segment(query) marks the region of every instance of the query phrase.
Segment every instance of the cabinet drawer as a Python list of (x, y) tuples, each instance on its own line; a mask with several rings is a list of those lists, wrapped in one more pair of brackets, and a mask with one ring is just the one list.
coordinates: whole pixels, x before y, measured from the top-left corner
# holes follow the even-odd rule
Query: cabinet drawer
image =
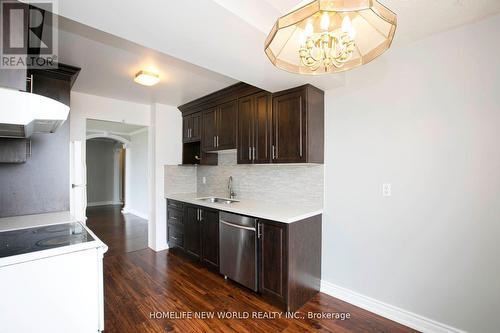
[(183, 225), (183, 216), (184, 214), (182, 210), (175, 209), (171, 208), (170, 207), (167, 211), (167, 220), (169, 224), (172, 224)]
[(172, 208), (176, 209), (183, 210), (184, 206), (185, 205), (181, 202), (173, 200), (168, 199), (167, 202), (167, 206), (168, 208)]
[(184, 246), (184, 236), (183, 229), (171, 224), (168, 224), (167, 228), (168, 232), (168, 241), (169, 247), (179, 247), (183, 248)]

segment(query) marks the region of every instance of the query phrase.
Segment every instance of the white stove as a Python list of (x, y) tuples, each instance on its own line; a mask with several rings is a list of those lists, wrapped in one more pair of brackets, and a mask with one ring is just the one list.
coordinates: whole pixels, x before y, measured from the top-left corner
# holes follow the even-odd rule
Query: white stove
[[(86, 226), (76, 221), (66, 212), (36, 215), (0, 219), (0, 294), (2, 298), (0, 305), (0, 330), (8, 332), (93, 333), (104, 330), (103, 269), (102, 258), (108, 248)], [(40, 299), (45, 300), (41, 304)]]

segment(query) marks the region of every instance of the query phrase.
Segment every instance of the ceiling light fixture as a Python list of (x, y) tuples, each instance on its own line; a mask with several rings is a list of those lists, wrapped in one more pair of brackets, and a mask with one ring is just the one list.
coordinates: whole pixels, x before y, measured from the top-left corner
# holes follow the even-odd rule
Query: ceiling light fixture
[(159, 83), (160, 79), (159, 75), (155, 73), (148, 71), (142, 70), (135, 74), (135, 76), (134, 81), (139, 84), (147, 86), (152, 86), (158, 83)]
[(295, 73), (312, 75), (345, 71), (366, 64), (386, 51), (391, 45), (396, 29), (396, 14), (375, 0), (314, 0), (278, 19), (268, 36), (265, 43), (265, 51), (268, 57), (275, 66), (284, 70)]

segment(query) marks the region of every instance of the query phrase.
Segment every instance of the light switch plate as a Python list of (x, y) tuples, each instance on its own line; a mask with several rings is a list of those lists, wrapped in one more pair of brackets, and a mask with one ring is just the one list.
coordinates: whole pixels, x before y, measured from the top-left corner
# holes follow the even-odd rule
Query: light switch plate
[(382, 193), (384, 197), (390, 197), (392, 193), (392, 187), (390, 183), (384, 183), (382, 187)]

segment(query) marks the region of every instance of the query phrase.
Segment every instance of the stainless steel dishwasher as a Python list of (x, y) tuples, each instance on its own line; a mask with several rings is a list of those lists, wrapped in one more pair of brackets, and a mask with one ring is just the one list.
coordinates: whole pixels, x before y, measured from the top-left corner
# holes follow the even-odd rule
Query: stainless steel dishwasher
[(221, 212), (219, 226), (220, 240), (219, 245), (220, 249), (220, 273), (226, 277), (239, 283), (255, 291), (258, 289), (257, 268), (257, 219), (225, 212)]

